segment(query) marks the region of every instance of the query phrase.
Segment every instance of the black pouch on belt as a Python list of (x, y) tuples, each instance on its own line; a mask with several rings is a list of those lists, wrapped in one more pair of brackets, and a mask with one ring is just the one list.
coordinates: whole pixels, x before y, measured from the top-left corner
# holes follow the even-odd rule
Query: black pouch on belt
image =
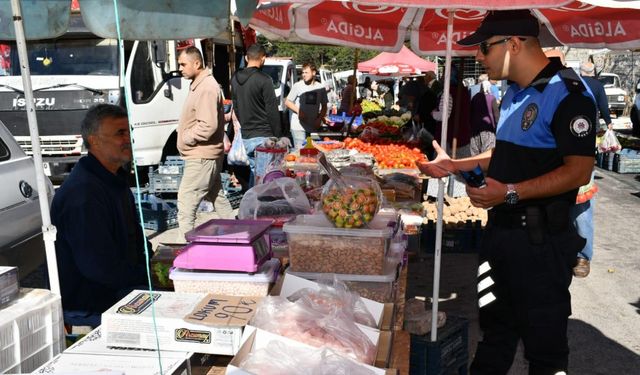
[(569, 213), (570, 208), (571, 204), (566, 201), (557, 201), (549, 204), (545, 206), (546, 215), (548, 228), (551, 234), (557, 234), (566, 231), (570, 224)]
[(530, 206), (525, 208), (526, 220), (526, 224), (529, 241), (534, 245), (539, 245), (544, 243), (545, 221), (545, 212), (537, 206)]

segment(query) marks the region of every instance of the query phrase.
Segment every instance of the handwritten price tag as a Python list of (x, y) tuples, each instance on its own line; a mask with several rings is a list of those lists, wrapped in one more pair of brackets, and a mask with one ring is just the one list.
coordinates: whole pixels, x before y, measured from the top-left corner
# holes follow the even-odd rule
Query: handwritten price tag
[(254, 314), (257, 306), (261, 298), (251, 297), (243, 297), (212, 295), (207, 295), (204, 299), (200, 301), (194, 310), (183, 319), (190, 323), (202, 324), (210, 326), (230, 326), (234, 327), (243, 326), (247, 324)]

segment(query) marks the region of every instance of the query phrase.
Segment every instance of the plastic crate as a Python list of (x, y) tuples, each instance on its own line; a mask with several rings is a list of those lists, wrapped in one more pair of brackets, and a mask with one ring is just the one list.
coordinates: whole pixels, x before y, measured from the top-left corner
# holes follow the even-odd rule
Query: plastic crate
[(54, 357), (65, 349), (63, 325), (63, 315), (60, 297), (44, 289), (23, 289), (20, 292), (18, 299), (12, 302), (6, 307), (0, 311), (0, 373), (28, 373), (34, 370)]
[(229, 174), (225, 172), (221, 172), (221, 182), (222, 186), (225, 196), (228, 200), (233, 209), (239, 208), (243, 195), (241, 187), (235, 187), (231, 182), (231, 178)]
[(159, 170), (154, 171), (151, 167), (148, 174), (149, 180), (149, 185), (148, 189), (151, 194), (164, 193), (177, 193), (179, 188), (182, 176), (182, 173), (178, 174), (162, 174), (157, 171)]
[(453, 316), (448, 316), (447, 321), (444, 327), (438, 329), (438, 339), (434, 342), (431, 341), (430, 333), (423, 335), (411, 335), (410, 352), (410, 375), (443, 375), (453, 373), (464, 375), (468, 373), (468, 363), (469, 359), (468, 346), (468, 328), (469, 324), (467, 319)]
[[(443, 228), (442, 245), (442, 251), (452, 253), (471, 253), (475, 252), (479, 249), (481, 241), (483, 228), (480, 220), (472, 221), (468, 220), (462, 228)], [(435, 250), (436, 226), (436, 221), (431, 221), (422, 225), (420, 243), (421, 249), (421, 253), (433, 254)]]
[(619, 153), (615, 154), (613, 162), (613, 171), (620, 173), (640, 173), (640, 151), (636, 150), (628, 149), (622, 149)]
[(178, 227), (177, 214), (177, 206), (174, 201), (164, 200), (157, 198), (152, 202), (144, 199), (141, 203), (143, 218), (143, 227), (146, 229), (153, 230), (159, 232), (172, 228)]

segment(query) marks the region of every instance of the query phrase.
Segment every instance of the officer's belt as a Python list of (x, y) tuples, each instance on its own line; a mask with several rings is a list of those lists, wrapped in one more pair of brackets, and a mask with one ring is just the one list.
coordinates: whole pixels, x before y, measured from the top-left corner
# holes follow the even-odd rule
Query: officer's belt
[(532, 205), (508, 211), (502, 210), (498, 211), (494, 210), (489, 210), (489, 225), (500, 227), (513, 229), (538, 230), (549, 230), (552, 232), (557, 232), (565, 230), (570, 223), (569, 214), (570, 205), (565, 202), (558, 202), (541, 206)]

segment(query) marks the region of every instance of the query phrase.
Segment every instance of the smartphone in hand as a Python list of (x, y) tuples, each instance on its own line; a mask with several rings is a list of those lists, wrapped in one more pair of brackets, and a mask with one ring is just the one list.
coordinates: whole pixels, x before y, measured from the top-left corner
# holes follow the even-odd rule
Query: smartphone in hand
[(482, 188), (486, 187), (486, 182), (481, 168), (478, 164), (475, 168), (469, 171), (460, 171), (461, 176), (463, 177), (468, 185), (475, 188)]

